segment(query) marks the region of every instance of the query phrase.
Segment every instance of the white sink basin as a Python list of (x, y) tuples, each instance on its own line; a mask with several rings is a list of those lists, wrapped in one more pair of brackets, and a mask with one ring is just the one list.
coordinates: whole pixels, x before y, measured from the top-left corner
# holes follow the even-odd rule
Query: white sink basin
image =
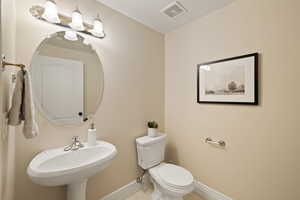
[(85, 200), (85, 191), (87, 179), (102, 170), (110, 164), (117, 154), (117, 151), (114, 145), (103, 141), (97, 141), (97, 145), (93, 146), (87, 146), (86, 142), (83, 146), (86, 146), (75, 151), (64, 151), (64, 147), (45, 151), (40, 153), (32, 159), (27, 169), (27, 172), (32, 181), (37, 184), (48, 186), (68, 185), (68, 200)]

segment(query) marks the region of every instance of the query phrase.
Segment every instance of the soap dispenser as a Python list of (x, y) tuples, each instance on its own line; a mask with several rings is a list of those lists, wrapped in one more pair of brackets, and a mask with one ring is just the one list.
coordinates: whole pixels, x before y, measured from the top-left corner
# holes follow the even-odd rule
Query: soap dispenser
[(88, 130), (88, 146), (95, 146), (97, 142), (96, 141), (96, 129), (94, 123), (95, 122), (92, 122), (89, 129)]

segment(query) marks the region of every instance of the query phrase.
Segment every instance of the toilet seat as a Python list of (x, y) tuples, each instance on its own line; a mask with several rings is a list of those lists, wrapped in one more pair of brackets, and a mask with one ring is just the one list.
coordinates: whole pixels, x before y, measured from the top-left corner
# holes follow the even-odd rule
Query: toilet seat
[(193, 185), (193, 177), (191, 173), (185, 169), (181, 167), (176, 165), (164, 163), (161, 167), (158, 168), (158, 173), (162, 181), (169, 186), (174, 187), (180, 189), (190, 186), (192, 183)]
[(191, 173), (185, 169), (179, 166), (171, 164), (165, 163), (163, 163), (149, 170), (150, 173), (153, 178), (163, 186), (164, 186), (173, 190), (173, 189), (178, 190), (190, 190), (190, 188), (193, 188), (193, 177)]

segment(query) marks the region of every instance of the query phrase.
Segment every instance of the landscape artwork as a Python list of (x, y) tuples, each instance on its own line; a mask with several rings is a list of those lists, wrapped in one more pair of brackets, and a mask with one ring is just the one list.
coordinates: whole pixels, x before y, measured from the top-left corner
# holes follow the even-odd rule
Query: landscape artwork
[(209, 67), (209, 70), (205, 70), (206, 75), (205, 86), (205, 91), (206, 95), (244, 95), (245, 91), (245, 66), (237, 66), (231, 65), (233, 66), (227, 66), (226, 69), (225, 69), (221, 67)]
[(249, 104), (258, 105), (258, 53), (257, 53), (230, 58), (209, 62), (203, 63), (196, 66), (198, 67), (197, 74), (197, 103), (212, 103), (235, 104)]

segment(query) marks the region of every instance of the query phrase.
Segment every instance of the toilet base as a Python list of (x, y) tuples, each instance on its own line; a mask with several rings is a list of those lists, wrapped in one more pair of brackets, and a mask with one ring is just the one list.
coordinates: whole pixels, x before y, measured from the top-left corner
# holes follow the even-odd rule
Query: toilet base
[(152, 199), (153, 200), (183, 200), (183, 198), (184, 197), (180, 196), (175, 195), (177, 196), (171, 195), (172, 194), (165, 192), (167, 193), (165, 193), (163, 188), (152, 180), (152, 182), (154, 186), (154, 190), (151, 195)]

